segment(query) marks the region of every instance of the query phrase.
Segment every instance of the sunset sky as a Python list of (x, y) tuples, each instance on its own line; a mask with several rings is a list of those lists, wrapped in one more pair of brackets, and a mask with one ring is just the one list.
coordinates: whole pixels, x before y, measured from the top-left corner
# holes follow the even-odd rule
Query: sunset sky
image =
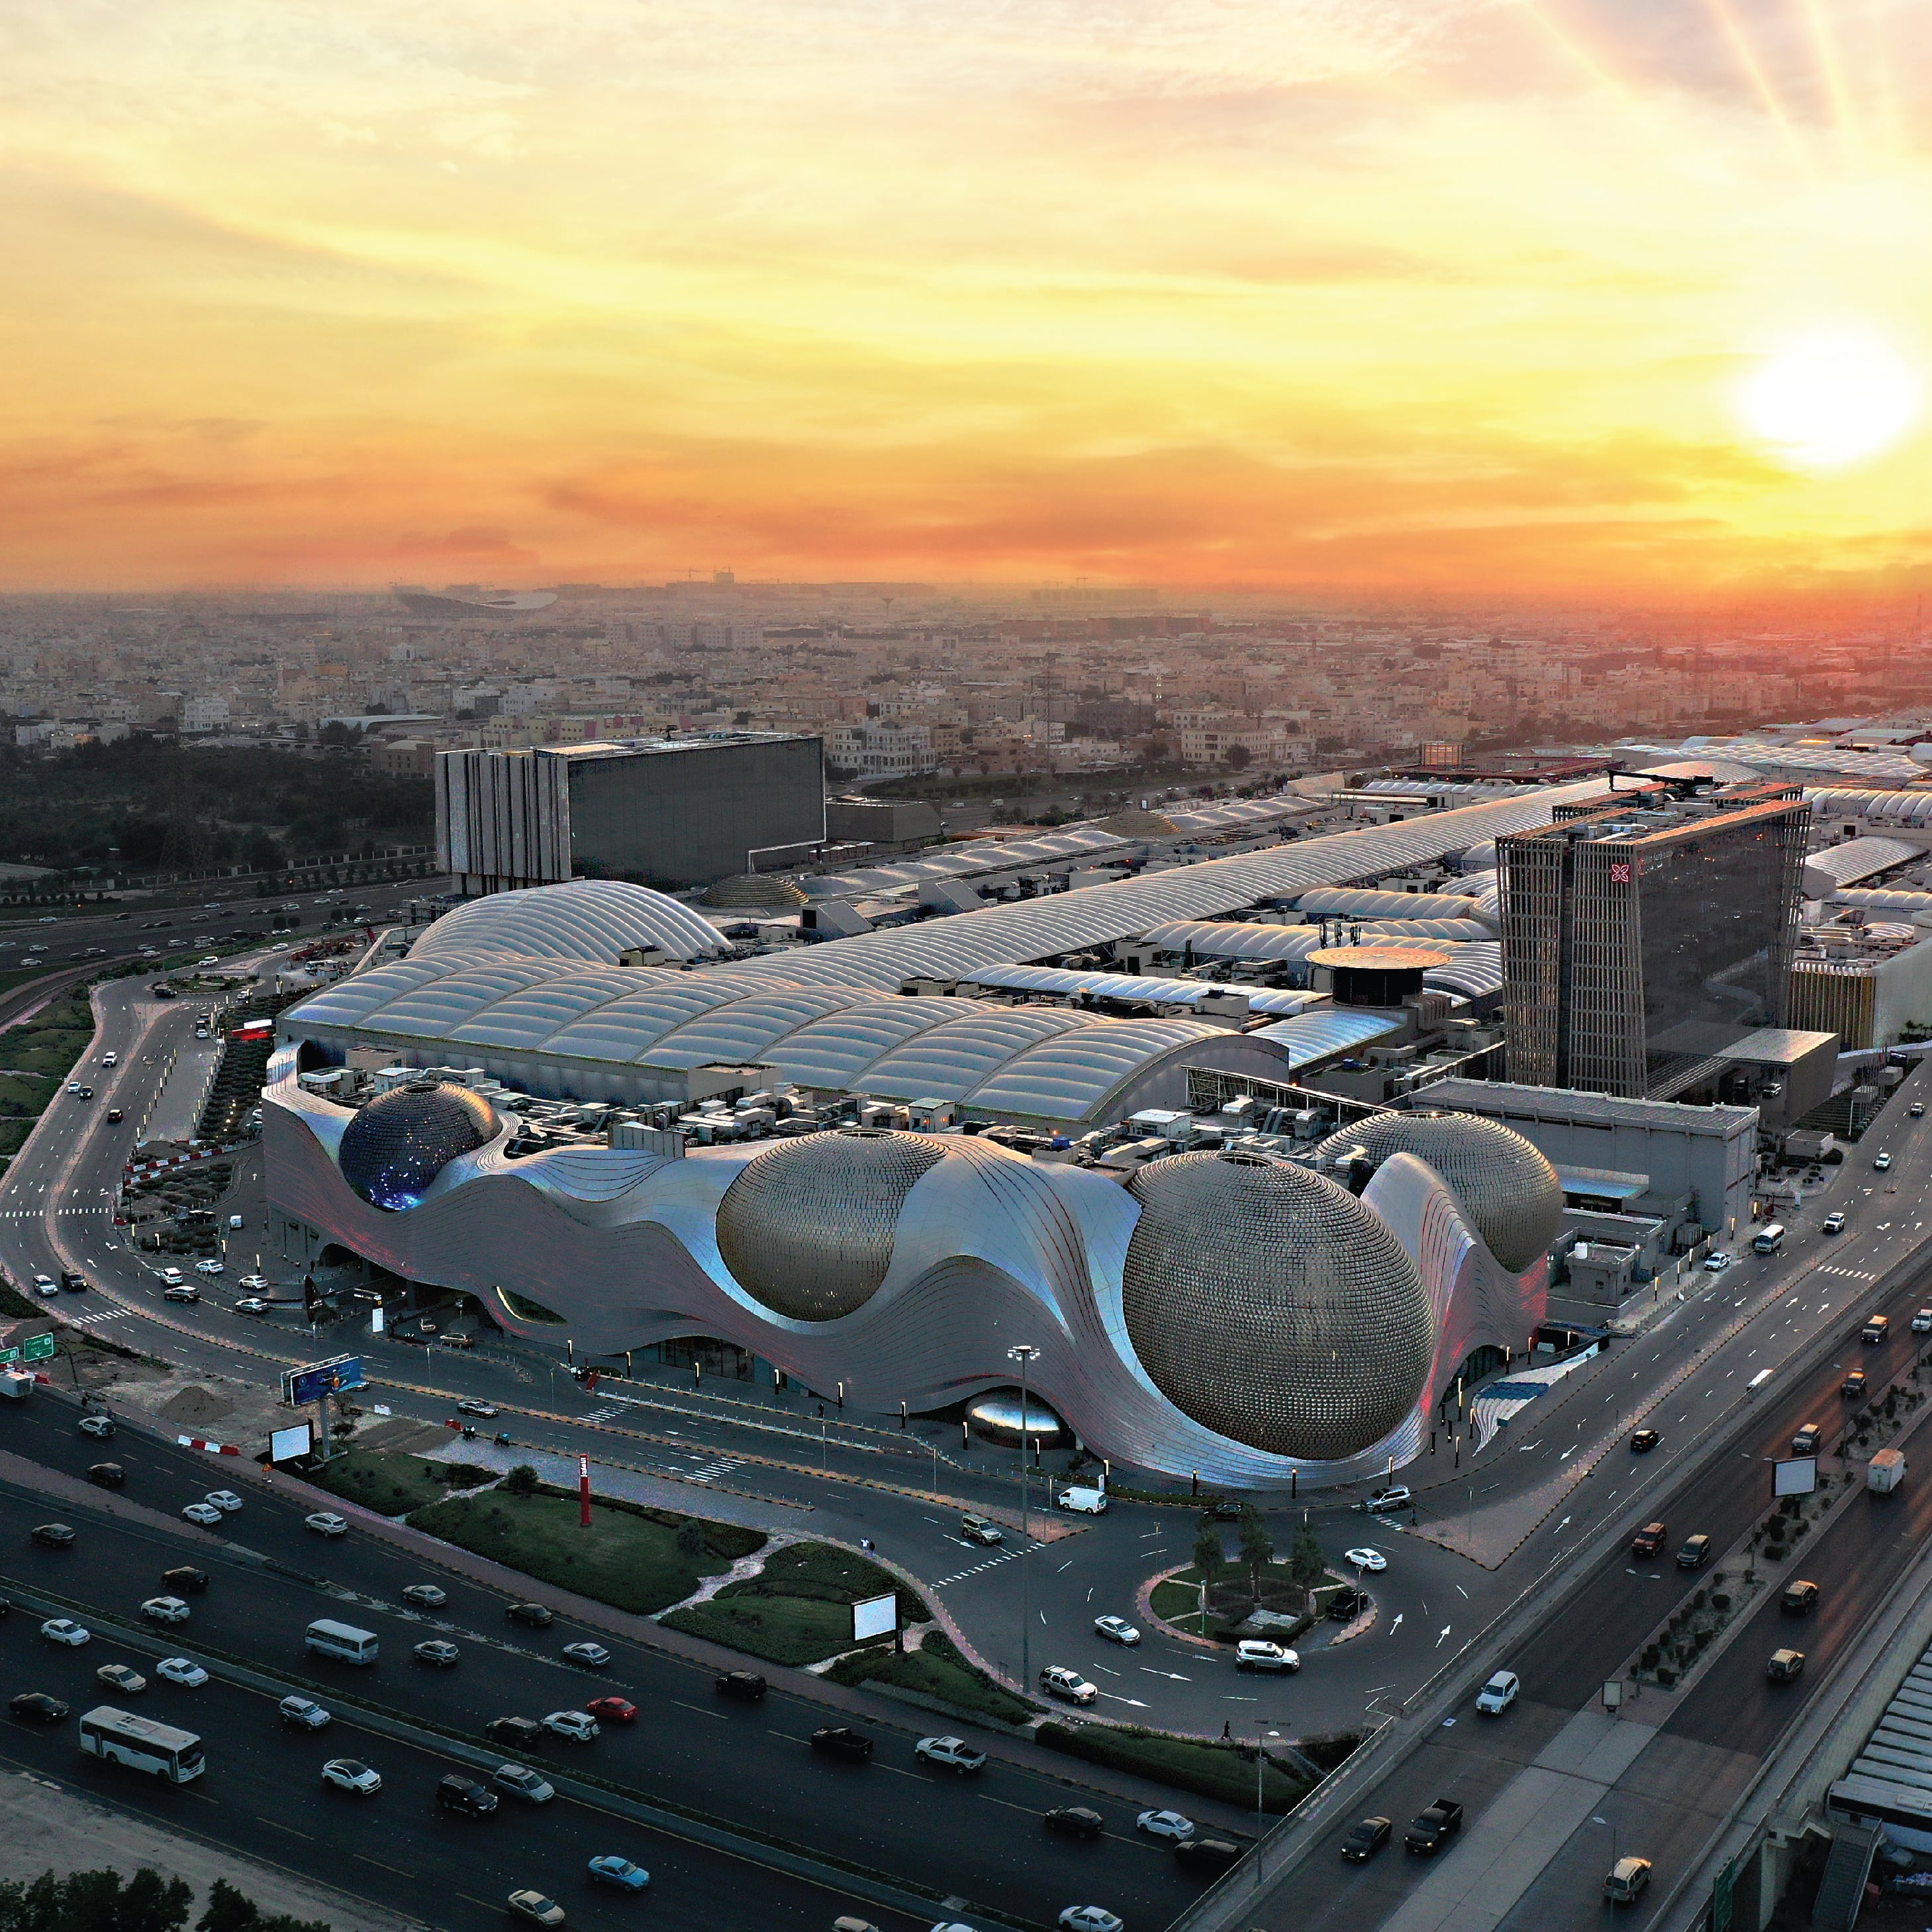
[(1932, 0), (10, 0), (0, 14), (0, 587), (649, 579), (730, 566), (742, 576), (1130, 581), (1390, 593), (1720, 595), (1846, 586), (1908, 594), (1932, 576)]

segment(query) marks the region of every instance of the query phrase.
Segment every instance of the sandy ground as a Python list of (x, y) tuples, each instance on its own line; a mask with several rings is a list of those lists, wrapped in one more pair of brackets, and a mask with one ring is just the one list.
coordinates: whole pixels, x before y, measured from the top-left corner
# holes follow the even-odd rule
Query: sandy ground
[(336, 1932), (416, 1932), (420, 1923), (358, 1901), (273, 1864), (238, 1856), (112, 1808), (34, 1774), (0, 1774), (0, 1876), (27, 1880), (48, 1870), (115, 1869), (128, 1876), (142, 1865), (186, 1880), (194, 1888), (196, 1917), (215, 1877), (223, 1877), (253, 1899), (264, 1912), (325, 1921)]
[(105, 1390), (111, 1409), (143, 1412), (157, 1426), (174, 1433), (238, 1445), (245, 1454), (266, 1448), (271, 1431), (296, 1419), (295, 1413), (283, 1406), (274, 1388), (203, 1371), (171, 1370), (159, 1373), (151, 1370), (140, 1375), (124, 1376)]

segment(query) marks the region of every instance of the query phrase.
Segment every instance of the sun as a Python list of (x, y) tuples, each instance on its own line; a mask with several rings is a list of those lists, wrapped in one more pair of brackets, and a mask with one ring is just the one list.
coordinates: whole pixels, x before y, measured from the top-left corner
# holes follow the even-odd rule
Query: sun
[(1820, 331), (1795, 338), (1765, 356), (1738, 384), (1736, 400), (1740, 415), (1752, 434), (1791, 467), (1814, 472), (1837, 471), (1878, 454), (1895, 443), (1913, 424), (1919, 414), (1925, 388), (1922, 373), (1874, 330), (1853, 327)]

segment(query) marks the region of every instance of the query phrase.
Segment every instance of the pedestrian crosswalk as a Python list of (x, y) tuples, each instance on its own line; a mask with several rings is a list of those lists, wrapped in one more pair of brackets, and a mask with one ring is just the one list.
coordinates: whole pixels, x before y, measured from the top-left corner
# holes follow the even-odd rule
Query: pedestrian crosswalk
[(97, 1307), (85, 1313), (68, 1316), (64, 1318), (70, 1325), (84, 1327), (101, 1325), (109, 1322), (129, 1318), (135, 1311), (124, 1307)]
[(1008, 1562), (1014, 1560), (1021, 1552), (1013, 1550), (1006, 1550), (971, 1567), (937, 1580), (931, 1587), (942, 1588), (978, 1575)]
[(1836, 1276), (1855, 1280), (1868, 1282), (1878, 1279), (1876, 1270), (1863, 1270), (1837, 1265), (1825, 1265), (1818, 1268), (1816, 1272), (1822, 1274)]
[(743, 1466), (742, 1460), (725, 1456), (719, 1456), (700, 1465), (687, 1473), (687, 1480), (700, 1483), (713, 1483), (721, 1481), (726, 1477)]
[(585, 1423), (593, 1424), (607, 1421), (617, 1416), (621, 1412), (615, 1406), (610, 1406), (590, 1412), (579, 1419)]

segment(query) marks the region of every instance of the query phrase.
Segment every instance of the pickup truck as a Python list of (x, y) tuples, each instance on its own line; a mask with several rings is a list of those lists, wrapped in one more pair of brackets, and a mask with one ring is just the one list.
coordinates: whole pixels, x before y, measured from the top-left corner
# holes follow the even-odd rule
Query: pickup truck
[(1432, 1856), (1460, 1831), (1463, 1814), (1461, 1804), (1446, 1798), (1438, 1798), (1412, 1820), (1405, 1834), (1404, 1845), (1408, 1852)]

